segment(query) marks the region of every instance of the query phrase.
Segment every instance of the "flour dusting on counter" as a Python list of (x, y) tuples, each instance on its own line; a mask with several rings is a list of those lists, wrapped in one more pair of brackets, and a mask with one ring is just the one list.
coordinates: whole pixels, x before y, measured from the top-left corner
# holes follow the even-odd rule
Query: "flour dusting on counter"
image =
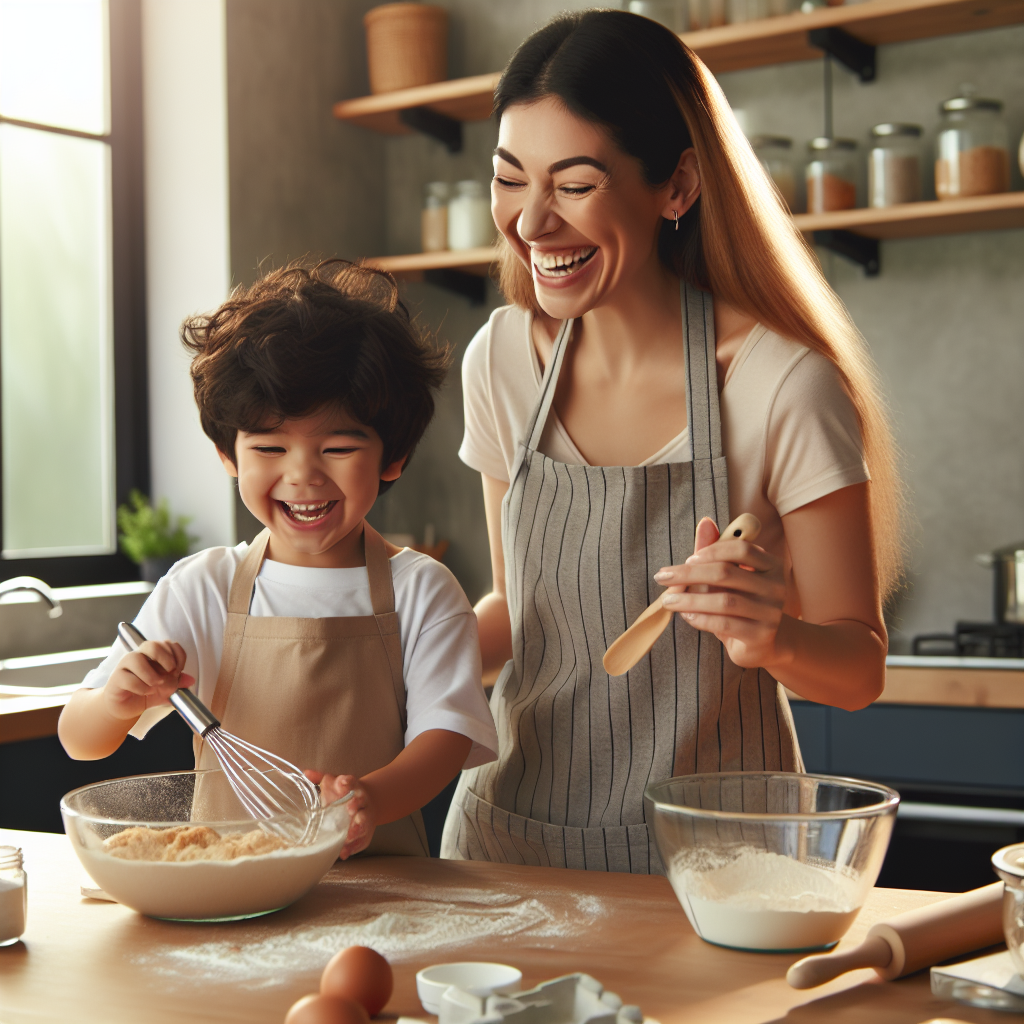
[[(237, 940), (156, 947), (150, 952), (131, 957), (131, 964), (166, 977), (176, 977), (185, 982), (232, 983), (248, 989), (270, 988), (286, 982), (297, 974), (320, 970), (340, 948), (355, 945), (369, 946), (393, 962), (482, 940), (529, 938), (536, 943), (584, 934), (607, 911), (601, 900), (588, 894), (566, 894), (566, 908), (556, 909), (535, 898), (473, 889), (457, 891), (438, 890), (435, 899), (389, 898), (337, 909), (331, 916), (347, 918), (330, 924), (310, 923), (238, 944)], [(269, 931), (273, 918), (260, 927)]]

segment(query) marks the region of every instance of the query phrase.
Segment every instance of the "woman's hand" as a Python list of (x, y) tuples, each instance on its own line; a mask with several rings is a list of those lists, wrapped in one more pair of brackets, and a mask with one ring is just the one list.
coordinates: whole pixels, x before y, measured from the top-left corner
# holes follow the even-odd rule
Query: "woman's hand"
[(170, 641), (159, 642), (147, 640), (137, 650), (124, 656), (110, 676), (101, 692), (106, 713), (116, 720), (134, 721), (148, 708), (167, 703), (171, 694), (179, 688), (192, 686), (196, 680), (183, 672), (187, 655), (181, 645)]
[(351, 791), (352, 796), (347, 805), (350, 818), (350, 824), (345, 844), (338, 855), (343, 860), (367, 848), (372, 840), (377, 822), (372, 799), (359, 777), (352, 775), (331, 775), (307, 769), (305, 776), (320, 787), (323, 802), (325, 806), (340, 799)]
[(779, 635), (786, 595), (782, 561), (761, 548), (746, 541), (729, 538), (720, 541), (717, 526), (706, 517), (698, 525), (694, 553), (683, 565), (664, 568), (654, 575), (655, 581), (668, 588), (662, 600), (665, 608), (679, 613), (694, 628), (710, 632), (723, 642), (732, 661), (742, 667), (773, 666), (784, 660), (784, 652), (780, 649)]

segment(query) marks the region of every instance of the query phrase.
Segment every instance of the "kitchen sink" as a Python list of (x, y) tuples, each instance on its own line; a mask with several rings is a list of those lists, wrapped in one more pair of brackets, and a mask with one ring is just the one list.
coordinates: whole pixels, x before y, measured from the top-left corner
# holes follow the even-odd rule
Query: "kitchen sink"
[(0, 696), (24, 696), (69, 693), (76, 689), (88, 672), (99, 665), (109, 652), (109, 647), (104, 647), (12, 658), (0, 660)]

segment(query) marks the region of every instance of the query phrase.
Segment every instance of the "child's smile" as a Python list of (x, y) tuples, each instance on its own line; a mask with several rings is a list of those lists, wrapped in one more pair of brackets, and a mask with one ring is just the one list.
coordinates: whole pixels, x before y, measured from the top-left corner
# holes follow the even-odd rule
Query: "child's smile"
[(247, 508), (272, 532), (267, 557), (286, 564), (334, 568), (363, 566), (361, 523), (377, 497), (381, 479), (394, 480), (400, 474), (404, 459), (382, 469), (383, 442), (372, 427), (360, 423), (343, 409), (331, 409), (300, 418), (288, 419), (259, 431), (238, 432), (235, 444), (235, 463), (221, 455), (228, 472), (238, 477), (240, 495)]
[(283, 500), (279, 502), (284, 508), (286, 513), (292, 521), (298, 524), (316, 524), (321, 522), (337, 504), (335, 500), (311, 503), (288, 502)]

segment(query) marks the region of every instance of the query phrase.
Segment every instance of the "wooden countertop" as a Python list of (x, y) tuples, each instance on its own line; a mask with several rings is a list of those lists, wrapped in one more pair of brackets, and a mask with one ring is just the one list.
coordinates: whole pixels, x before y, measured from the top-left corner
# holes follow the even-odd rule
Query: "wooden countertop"
[[(899, 658), (900, 664), (887, 664), (884, 691), (874, 703), (911, 704), (954, 707), (1024, 709), (1024, 669), (991, 667), (993, 659), (962, 659), (967, 661), (984, 662), (986, 666), (954, 664), (961, 659), (921, 659), (921, 667), (901, 663), (912, 659)], [(787, 690), (790, 700), (804, 700), (800, 696)]]
[[(1024, 670), (963, 665), (938, 667), (925, 664), (921, 667), (889, 664), (886, 671), (886, 687), (876, 703), (917, 704), (939, 706), (1024, 709)], [(37, 696), (0, 696), (0, 744), (55, 735), (61, 710), (69, 698), (69, 694), (48, 694), (44, 692)], [(497, 672), (483, 680), (486, 685), (493, 685), (497, 677)], [(958, 659), (920, 659), (924, 662), (955, 661)], [(791, 701), (804, 699), (788, 690)]]
[[(395, 992), (382, 1017), (426, 1017), (415, 996), (415, 971), (431, 963), (470, 959), (503, 961), (523, 969), (525, 986), (578, 970), (585, 971), (662, 1024), (918, 1024), (940, 1018), (977, 1024), (1005, 1024), (1006, 1016), (933, 999), (927, 972), (892, 983), (880, 983), (872, 970), (858, 971), (809, 993), (789, 989), (783, 977), (794, 955), (741, 953), (708, 945), (696, 937), (664, 878), (433, 860), (382, 858), (335, 866), (314, 891), (285, 911), (254, 920), (223, 925), (190, 925), (150, 920), (118, 905), (79, 898), (80, 867), (65, 836), (0, 830), (0, 843), (22, 846), (29, 879), (29, 918), (24, 942), (0, 950), (0, 1010), (5, 1024), (180, 1024), (184, 1021), (280, 1024), (291, 1002), (316, 989), (321, 968), (336, 950), (355, 943), (376, 946), (394, 964)], [(842, 946), (859, 942), (872, 922), (943, 898), (946, 894), (876, 888)], [(437, 937), (454, 928), (459, 937), (443, 946)]]

